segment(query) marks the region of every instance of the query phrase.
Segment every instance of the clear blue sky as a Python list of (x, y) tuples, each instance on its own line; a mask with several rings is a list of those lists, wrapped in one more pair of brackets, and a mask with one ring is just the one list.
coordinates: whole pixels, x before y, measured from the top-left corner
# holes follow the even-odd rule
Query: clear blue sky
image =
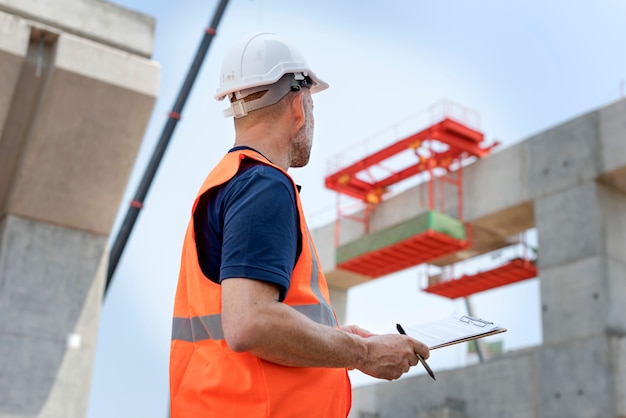
[[(333, 155), (442, 99), (454, 100), (480, 113), (482, 130), (490, 142), (497, 138), (505, 147), (620, 97), (620, 83), (626, 80), (626, 54), (622, 53), (626, 30), (626, 3), (620, 0), (585, 2), (527, 0), (523, 2), (441, 0), (436, 2), (391, 0), (383, 2), (348, 0), (291, 1), (267, 0), (231, 0), (212, 46), (131, 237), (102, 310), (88, 418), (151, 418), (167, 416), (168, 390), (168, 362), (171, 316), (181, 243), (192, 200), (202, 179), (233, 142), (232, 120), (221, 117), (224, 104), (213, 101), (223, 54), (230, 43), (243, 33), (260, 30), (278, 33), (294, 40), (316, 73), (332, 86), (315, 97), (316, 131), (312, 159), (308, 167), (289, 171), (303, 187), (302, 199), (312, 228), (333, 220), (335, 194), (324, 189), (325, 163)], [(212, 18), (217, 1), (116, 0), (121, 5), (157, 18), (153, 59), (162, 66), (162, 88), (120, 211), (123, 215), (158, 138), (206, 26)], [(379, 332), (392, 331), (394, 322), (414, 324), (440, 318), (464, 306), (419, 291), (418, 268), (354, 288), (348, 295), (348, 321)], [(538, 280), (531, 281), (487, 292), (473, 298), (474, 309), (483, 317), (495, 319), (510, 330), (502, 337), (507, 351), (541, 342)], [(435, 371), (465, 363), (464, 350), (443, 349), (433, 354), (430, 362)], [(353, 374), (355, 385), (371, 382)]]

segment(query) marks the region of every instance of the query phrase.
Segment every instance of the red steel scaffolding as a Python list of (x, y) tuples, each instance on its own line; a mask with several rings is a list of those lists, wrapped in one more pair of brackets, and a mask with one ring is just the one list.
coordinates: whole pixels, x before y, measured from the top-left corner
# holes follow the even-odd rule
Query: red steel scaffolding
[[(438, 120), (434, 121), (431, 114), (431, 124), (418, 132), (407, 135), (394, 143), (351, 163), (346, 164), (332, 171), (325, 179), (325, 186), (337, 192), (337, 213), (335, 233), (336, 248), (340, 248), (340, 232), (342, 220), (347, 218), (364, 224), (364, 234), (370, 234), (369, 219), (373, 210), (389, 194), (394, 186), (409, 179), (418, 177), (428, 182), (428, 211), (446, 212), (443, 188), (446, 183), (456, 188), (458, 221), (463, 222), (463, 166), (471, 158), (481, 158), (487, 155), (497, 143), (483, 147), (484, 134), (469, 125), (461, 117), (454, 116), (449, 109), (461, 109), (461, 115), (467, 116), (471, 111), (449, 102), (443, 102), (430, 110), (444, 108)], [(362, 253), (352, 259), (338, 262), (338, 267), (372, 277), (376, 277), (436, 259), (468, 247), (471, 243), (468, 237), (454, 238), (441, 233), (430, 227), (411, 237), (402, 236), (402, 240), (386, 247)], [(351, 198), (351, 206), (341, 204), (343, 195)], [(436, 179), (440, 189), (436, 194)]]

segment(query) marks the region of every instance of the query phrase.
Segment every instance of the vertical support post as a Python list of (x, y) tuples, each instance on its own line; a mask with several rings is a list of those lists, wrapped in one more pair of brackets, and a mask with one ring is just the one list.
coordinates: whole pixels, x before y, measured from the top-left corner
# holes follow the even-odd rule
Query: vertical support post
[(463, 169), (462, 162), (463, 161), (459, 160), (459, 165), (456, 176), (457, 176), (457, 192), (458, 212), (457, 216), (460, 221), (464, 221), (464, 217), (463, 186)]

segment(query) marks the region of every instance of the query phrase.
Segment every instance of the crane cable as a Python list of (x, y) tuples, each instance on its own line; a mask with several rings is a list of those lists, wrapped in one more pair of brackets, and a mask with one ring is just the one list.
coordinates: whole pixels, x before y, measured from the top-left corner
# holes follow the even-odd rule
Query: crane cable
[(110, 286), (117, 266), (140, 211), (143, 207), (143, 203), (177, 124), (181, 117), (182, 111), (213, 39), (216, 35), (218, 26), (229, 0), (221, 0), (216, 10), (211, 23), (204, 31), (203, 37), (171, 112), (170, 112), (166, 123), (150, 160), (135, 194), (129, 205), (125, 218), (118, 232), (111, 250), (104, 293), (104, 298)]

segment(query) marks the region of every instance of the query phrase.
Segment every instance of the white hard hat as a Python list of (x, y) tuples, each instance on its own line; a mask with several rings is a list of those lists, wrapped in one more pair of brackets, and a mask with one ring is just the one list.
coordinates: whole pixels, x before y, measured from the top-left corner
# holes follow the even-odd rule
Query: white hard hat
[[(249, 111), (276, 103), (282, 97), (290, 90), (297, 90), (301, 86), (309, 87), (312, 94), (328, 88), (328, 84), (317, 77), (311, 70), (299, 51), (277, 35), (269, 33), (255, 33), (244, 37), (231, 48), (224, 58), (221, 74), (220, 85), (215, 96), (216, 100), (222, 100), (228, 96), (234, 95), (230, 108), (225, 111), (225, 116), (241, 117), (247, 115)], [(269, 91), (261, 98), (246, 102), (242, 99), (246, 96), (264, 90)]]

